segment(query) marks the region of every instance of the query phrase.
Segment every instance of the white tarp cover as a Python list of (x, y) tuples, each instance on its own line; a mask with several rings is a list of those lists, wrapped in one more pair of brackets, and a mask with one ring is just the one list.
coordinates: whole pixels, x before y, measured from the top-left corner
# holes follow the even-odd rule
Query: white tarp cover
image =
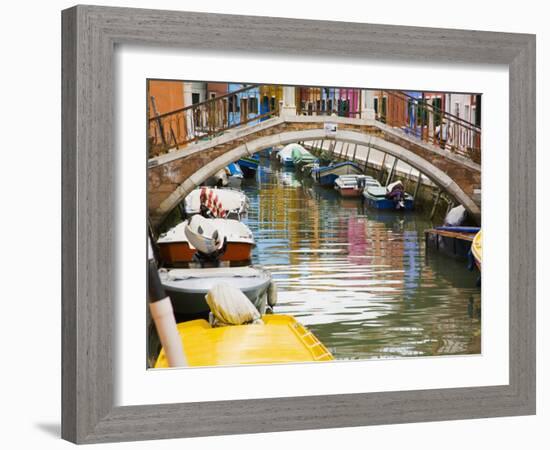
[(250, 323), (261, 324), (262, 322), (260, 313), (247, 297), (237, 288), (225, 283), (219, 283), (212, 287), (206, 295), (206, 301), (211, 311), (211, 323), (212, 327), (221, 326), (240, 325)]
[(466, 210), (464, 206), (460, 205), (459, 206), (452, 208), (449, 212), (445, 218), (445, 224), (449, 226), (460, 226), (464, 221), (466, 217)]

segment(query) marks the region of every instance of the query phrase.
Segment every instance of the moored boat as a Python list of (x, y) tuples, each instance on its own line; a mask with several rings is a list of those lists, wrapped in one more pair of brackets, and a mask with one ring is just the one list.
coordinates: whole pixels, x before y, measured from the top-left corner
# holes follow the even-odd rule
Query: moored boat
[[(220, 261), (241, 262), (250, 260), (253, 247), (255, 246), (253, 235), (249, 228), (243, 223), (233, 219), (204, 219), (220, 232), (227, 240), (225, 252), (220, 257)], [(160, 236), (157, 243), (161, 259), (165, 265), (172, 266), (191, 262), (196, 252), (196, 248), (190, 243), (185, 231), (189, 221), (185, 220)]]
[(305, 150), (301, 145), (293, 143), (287, 145), (277, 153), (276, 157), (279, 162), (286, 167), (294, 167), (293, 152), (294, 148), (299, 148)]
[(326, 166), (319, 166), (312, 168), (311, 173), (313, 180), (322, 185), (327, 186), (333, 186), (337, 178), (344, 175), (360, 175), (362, 172), (361, 168), (355, 163), (347, 161)]
[(246, 195), (241, 191), (229, 188), (213, 188), (201, 187), (194, 190), (185, 198), (184, 205), (187, 216), (191, 216), (201, 213), (201, 205), (210, 209), (213, 217), (230, 218), (239, 220), (246, 215), (249, 205), (249, 201)]
[(308, 151), (298, 144), (294, 144), (291, 154), (293, 162), (295, 166), (302, 166), (308, 164), (314, 163), (317, 158)]
[(238, 163), (230, 163), (225, 169), (227, 176), (228, 182), (228, 186), (235, 188), (239, 188), (241, 186), (242, 180), (244, 176), (242, 171)]
[(479, 270), (481, 271), (482, 265), (482, 230), (480, 230), (475, 236), (472, 242), (471, 249), (472, 254), (474, 258), (475, 263)]
[(256, 154), (250, 156), (239, 159), (238, 163), (242, 171), (245, 178), (253, 178), (256, 174), (259, 164), (260, 159), (258, 153), (254, 153)]
[(210, 310), (205, 298), (208, 291), (214, 286), (220, 283), (226, 283), (241, 290), (262, 315), (266, 312), (268, 305), (274, 304), (273, 300), (269, 298), (271, 290), (270, 288), (272, 281), (270, 273), (261, 267), (247, 266), (245, 267), (224, 267), (189, 269), (159, 269), (159, 276), (163, 286), (171, 300), (175, 312), (179, 314), (201, 314), (206, 315)]
[(476, 234), (481, 229), (478, 227), (454, 226), (441, 226), (425, 230), (426, 248), (433, 249), (452, 257), (460, 259), (468, 259), (468, 254), (471, 248), (472, 242)]
[(206, 186), (213, 187), (224, 187), (228, 185), (229, 183), (227, 172), (223, 169), (217, 172), (212, 176), (208, 178), (204, 181), (204, 185)]
[(366, 184), (367, 179), (367, 175), (342, 175), (336, 178), (334, 188), (338, 191), (341, 196), (346, 197), (360, 197)]
[(363, 191), (363, 195), (368, 206), (376, 209), (395, 210), (404, 210), (406, 211), (414, 209), (414, 200), (412, 196), (401, 189), (396, 196), (397, 189), (395, 189), (397, 185), (393, 183), (387, 187), (372, 185), (367, 185)]
[[(182, 341), (183, 350), (189, 366), (222, 366), (248, 364), (270, 364), (300, 362), (330, 361), (334, 359), (331, 353), (317, 338), (314, 334), (289, 315), (265, 315), (261, 317), (263, 323), (217, 327), (212, 327), (207, 320), (195, 320), (181, 323), (176, 326)], [(163, 348), (155, 364), (154, 368), (164, 368), (169, 367)]]

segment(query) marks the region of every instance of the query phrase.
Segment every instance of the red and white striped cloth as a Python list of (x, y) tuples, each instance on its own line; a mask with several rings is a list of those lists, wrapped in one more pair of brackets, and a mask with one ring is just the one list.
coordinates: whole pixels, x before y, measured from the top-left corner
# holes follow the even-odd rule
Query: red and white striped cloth
[(206, 187), (202, 187), (200, 193), (200, 200), (201, 204), (207, 207), (211, 213), (213, 217), (218, 218), (224, 218), (228, 215), (228, 210), (225, 210), (215, 191)]

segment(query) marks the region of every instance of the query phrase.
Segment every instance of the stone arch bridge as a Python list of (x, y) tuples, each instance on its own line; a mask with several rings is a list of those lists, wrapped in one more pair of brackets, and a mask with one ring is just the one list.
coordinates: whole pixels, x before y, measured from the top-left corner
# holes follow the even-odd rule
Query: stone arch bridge
[(253, 123), (245, 123), (217, 134), (207, 140), (197, 140), (184, 146), (150, 158), (148, 164), (148, 204), (149, 218), (153, 226), (159, 225), (174, 208), (195, 188), (229, 163), (267, 148), (294, 142), (332, 140), (369, 147), (393, 156), (413, 167), (426, 176), (458, 203), (462, 204), (476, 220), (480, 222), (480, 205), (476, 202), (474, 192), (481, 187), (481, 166), (466, 154), (452, 151), (408, 133), (401, 128), (393, 127), (375, 118), (370, 119), (316, 115), (297, 115), (294, 110), (286, 111), (281, 107), (276, 114), (271, 114), (262, 121)]

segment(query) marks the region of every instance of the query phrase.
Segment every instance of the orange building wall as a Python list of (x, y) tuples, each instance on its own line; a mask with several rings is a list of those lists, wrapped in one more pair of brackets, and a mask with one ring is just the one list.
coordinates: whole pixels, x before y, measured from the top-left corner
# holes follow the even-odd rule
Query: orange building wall
[(184, 83), (180, 81), (149, 80), (148, 93), (149, 117), (154, 116), (154, 110), (151, 101), (151, 97), (154, 97), (158, 113), (161, 114), (176, 110), (184, 107)]

